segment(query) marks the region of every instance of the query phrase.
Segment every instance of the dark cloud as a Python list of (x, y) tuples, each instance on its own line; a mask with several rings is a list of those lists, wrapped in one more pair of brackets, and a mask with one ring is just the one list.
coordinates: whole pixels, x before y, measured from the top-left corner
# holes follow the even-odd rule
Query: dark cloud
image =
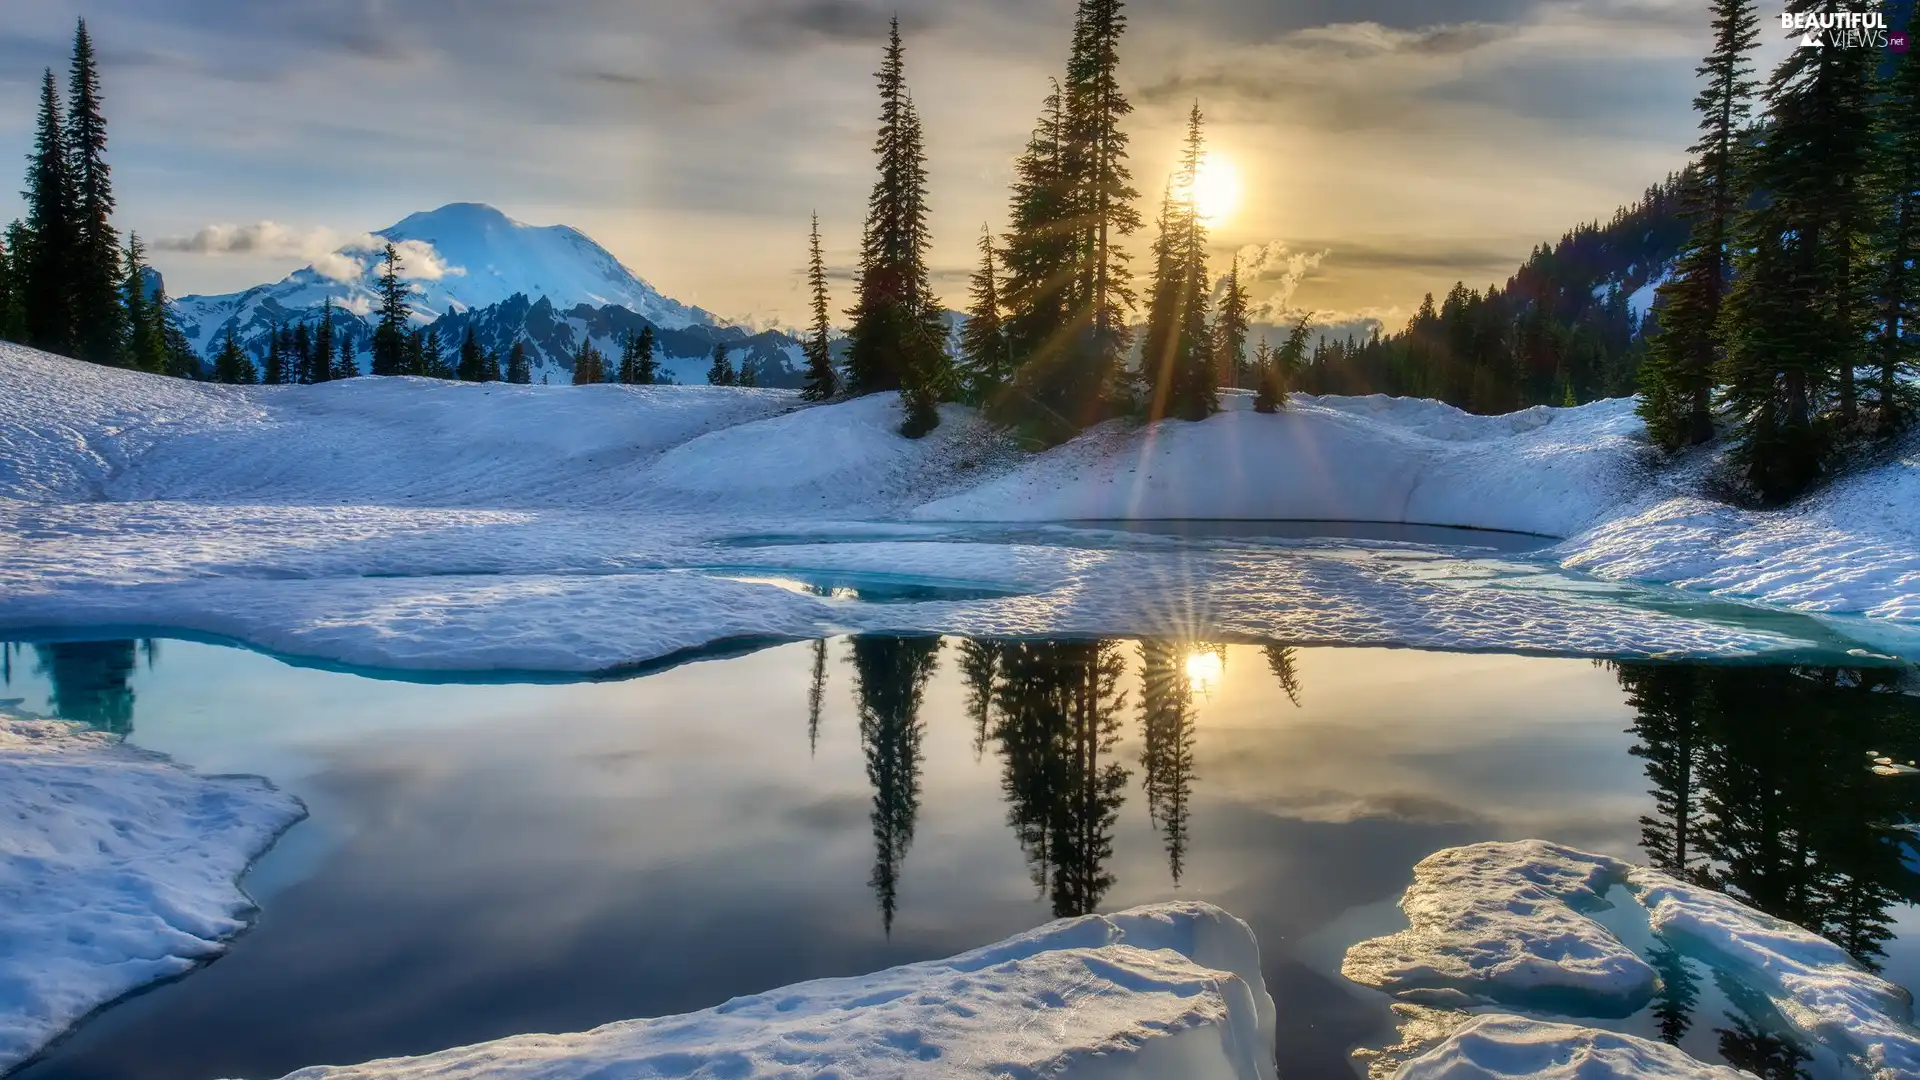
[(739, 38), (758, 48), (789, 48), (798, 43), (817, 41), (839, 44), (870, 44), (886, 40), (891, 19), (897, 15), (904, 35), (934, 26), (936, 20), (930, 9), (901, 8), (898, 4), (868, 3), (863, 0), (784, 0), (773, 3), (756, 3), (751, 12), (737, 23)]
[[(1410, 236), (1400, 241), (1378, 239), (1366, 242), (1347, 240), (1301, 241), (1297, 245), (1304, 249), (1331, 249), (1323, 261), (1328, 269), (1410, 270), (1472, 276), (1497, 270), (1503, 279), (1518, 266), (1514, 247), (1498, 248), (1490, 246), (1436, 246), (1430, 238)], [(1528, 247), (1529, 241), (1517, 241), (1518, 248), (1523, 251)]]

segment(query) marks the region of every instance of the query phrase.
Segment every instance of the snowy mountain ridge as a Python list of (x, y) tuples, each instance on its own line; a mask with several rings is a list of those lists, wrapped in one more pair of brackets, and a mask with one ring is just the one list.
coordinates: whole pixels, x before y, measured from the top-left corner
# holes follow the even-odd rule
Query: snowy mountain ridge
[[(666, 297), (579, 230), (566, 225), (534, 226), (515, 220), (492, 206), (479, 203), (452, 203), (431, 211), (415, 213), (371, 235), (412, 249), (429, 248), (433, 259), (402, 259), (402, 276), (409, 279), (415, 320), (425, 324), (443, 315), (489, 307), (520, 295), (535, 301), (543, 297), (562, 310), (618, 304), (663, 330), (723, 324), (709, 312)], [(371, 314), (377, 302), (381, 268), (378, 259), (357, 259), (359, 274), (341, 280), (311, 265), (275, 282), (228, 294), (183, 296), (173, 301), (174, 312), (187, 338), (203, 356), (212, 354), (230, 327), (242, 341), (254, 340), (277, 324), (315, 317), (327, 299), (356, 319)]]

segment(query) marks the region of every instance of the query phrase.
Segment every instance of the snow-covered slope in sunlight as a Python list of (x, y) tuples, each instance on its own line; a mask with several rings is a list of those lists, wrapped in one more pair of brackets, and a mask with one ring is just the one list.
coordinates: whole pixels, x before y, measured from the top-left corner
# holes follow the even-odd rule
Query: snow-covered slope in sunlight
[(1726, 1066), (1706, 1064), (1665, 1043), (1592, 1028), (1492, 1013), (1475, 1019), (1432, 1050), (1405, 1064), (1393, 1080), (1610, 1080), (1752, 1080), (1751, 1074)]
[[(122, 623), (222, 634), (293, 655), (403, 669), (593, 671), (644, 663), (730, 637), (783, 638), (862, 630), (1020, 635), (1141, 635), (1380, 644), (1618, 657), (1851, 656), (1861, 648), (1920, 653), (1883, 637), (1896, 620), (1875, 619), (1873, 638), (1802, 616), (1566, 573), (1545, 557), (1362, 541), (1265, 542), (1227, 535), (1180, 540), (1110, 527), (1003, 523), (1073, 513), (1293, 518), (1334, 516), (1556, 531), (1632, 513), (1663, 492), (1638, 469), (1624, 402), (1481, 419), (1427, 401), (1321, 399), (1280, 417), (1235, 410), (1201, 423), (1103, 429), (1042, 455), (1023, 455), (967, 407), (942, 406), (943, 424), (924, 440), (902, 438), (897, 394), (807, 407), (790, 391), (715, 387), (521, 386), (362, 378), (311, 386), (235, 387), (188, 383), (0, 347), (0, 626), (38, 629)], [(1673, 545), (1665, 558), (1735, 560), (1740, 552)], [(1864, 574), (1859, 596), (1916, 588)], [(939, 520), (998, 516), (1002, 524)]]
[(1199, 423), (1167, 421), (1146, 428), (1098, 430), (1032, 460), (1011, 474), (959, 496), (922, 507), (915, 516), (946, 520), (1210, 519), (1375, 521), (1475, 527), (1562, 536), (1573, 534), (1632, 496), (1644, 481), (1635, 435), (1642, 429), (1629, 401), (1604, 401), (1574, 409), (1537, 408), (1498, 417), (1474, 416), (1437, 402), (1379, 396), (1348, 398), (1298, 396), (1288, 412), (1266, 415), (1251, 411), (1251, 394), (1223, 392), (1223, 412)]
[(254, 908), (235, 883), (242, 872), (282, 831), (305, 814), (298, 801), (254, 777), (200, 777), (156, 754), (122, 744), (116, 737), (63, 721), (31, 718), (0, 708), (0, 803), (7, 821), (0, 831), (0, 1072), (17, 1064), (95, 1008), (153, 981), (173, 977), (218, 954), (249, 922)]
[(743, 1080), (827, 1075), (852, 1080), (993, 1080), (1012, 1076), (1083, 1080), (1273, 1080), (1275, 1013), (1260, 972), (1257, 942), (1245, 924), (1207, 903), (1172, 903), (1064, 920), (952, 958), (897, 967), (866, 976), (808, 982), (736, 999), (696, 1014), (619, 1022), (577, 1034), (522, 1035), (418, 1057), (299, 1069), (285, 1080), (572, 1080), (607, 1077), (686, 1078), (723, 1076)]

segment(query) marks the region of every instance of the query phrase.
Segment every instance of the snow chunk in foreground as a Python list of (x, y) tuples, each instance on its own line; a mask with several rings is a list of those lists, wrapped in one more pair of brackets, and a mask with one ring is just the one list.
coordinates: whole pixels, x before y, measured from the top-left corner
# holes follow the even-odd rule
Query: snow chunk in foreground
[(1461, 1028), (1441, 1045), (1401, 1067), (1394, 1080), (1494, 1080), (1524, 1077), (1534, 1080), (1750, 1080), (1749, 1074), (1724, 1066), (1706, 1064), (1667, 1044), (1597, 1029), (1496, 1014), (1481, 1017)]
[(1440, 850), (1419, 863), (1400, 904), (1411, 924), (1407, 931), (1358, 943), (1347, 952), (1341, 969), (1347, 978), (1416, 1000), (1455, 1004), (1464, 996), (1475, 1000), (1559, 1004), (1589, 1015), (1627, 1015), (1646, 1004), (1657, 985), (1655, 970), (1583, 912), (1605, 907), (1604, 893), (1614, 884), (1624, 882), (1630, 867), (1617, 860), (1535, 840), (1509, 844), (1482, 844)]
[(1597, 909), (1607, 888), (1618, 883), (1646, 910), (1650, 929), (1674, 949), (1731, 974), (1769, 1000), (1785, 1022), (1809, 1043), (1827, 1049), (1877, 1080), (1920, 1077), (1920, 1035), (1911, 1024), (1911, 996), (1902, 988), (1865, 970), (1836, 944), (1723, 895), (1619, 860), (1532, 840), (1445, 849), (1420, 862), (1402, 903), (1412, 927), (1407, 931), (1358, 944), (1348, 951), (1342, 971), (1353, 980), (1411, 997), (1442, 987), (1470, 999), (1565, 1008), (1567, 992), (1588, 997), (1585, 1015), (1606, 1015), (1607, 993), (1643, 1003), (1653, 987), (1653, 972), (1606, 928), (1580, 912)]
[(429, 1055), (296, 1071), (285, 1080), (454, 1080), (460, 1078), (575, 1080), (612, 1076), (639, 1078), (721, 1076), (748, 1078), (829, 1075), (845, 1078), (1044, 1076), (1105, 1079), (1270, 1080), (1275, 1076), (1273, 1006), (1260, 975), (1257, 943), (1245, 923), (1205, 903), (1177, 903), (1061, 921), (949, 959), (902, 966), (867, 976), (806, 982), (682, 1016), (618, 1022), (579, 1034), (518, 1036)]
[(90, 1011), (143, 985), (180, 974), (223, 950), (225, 941), (244, 929), (254, 907), (235, 883), (251, 861), (306, 812), (297, 800), (258, 778), (197, 775), (163, 757), (67, 722), (24, 718), (0, 713), (0, 904), (0, 1073), (30, 1056)]

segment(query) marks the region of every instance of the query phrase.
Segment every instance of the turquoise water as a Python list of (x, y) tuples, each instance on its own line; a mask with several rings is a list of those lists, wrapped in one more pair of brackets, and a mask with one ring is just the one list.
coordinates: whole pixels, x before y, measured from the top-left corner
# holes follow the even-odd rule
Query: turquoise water
[[(300, 666), (218, 643), (133, 639), (23, 643), (0, 650), (11, 707), (107, 727), (204, 771), (264, 774), (306, 801), (312, 812), (245, 879), (262, 917), (218, 963), (105, 1009), (19, 1077), (179, 1080), (277, 1076), (299, 1066), (421, 1052), (524, 1031), (574, 1030), (621, 1018), (689, 1011), (787, 983), (954, 953), (1060, 916), (1180, 897), (1216, 901), (1254, 925), (1280, 1018), (1278, 1055), (1285, 1078), (1364, 1076), (1349, 1051), (1396, 1040), (1387, 999), (1338, 976), (1346, 946), (1403, 925), (1394, 904), (1420, 857), (1454, 843), (1537, 836), (1682, 870), (1838, 939), (1905, 986), (1920, 985), (1920, 875), (1901, 824), (1920, 821), (1920, 778), (1872, 776), (1866, 751), (1920, 758), (1920, 706), (1902, 669), (1608, 663), (1540, 657), (1153, 641), (995, 641), (871, 636), (785, 644), (624, 680), (585, 682), (415, 682)], [(1794, 1059), (1762, 1008), (1706, 971), (1686, 969), (1654, 1009), (1604, 1022), (1751, 1068)]]

